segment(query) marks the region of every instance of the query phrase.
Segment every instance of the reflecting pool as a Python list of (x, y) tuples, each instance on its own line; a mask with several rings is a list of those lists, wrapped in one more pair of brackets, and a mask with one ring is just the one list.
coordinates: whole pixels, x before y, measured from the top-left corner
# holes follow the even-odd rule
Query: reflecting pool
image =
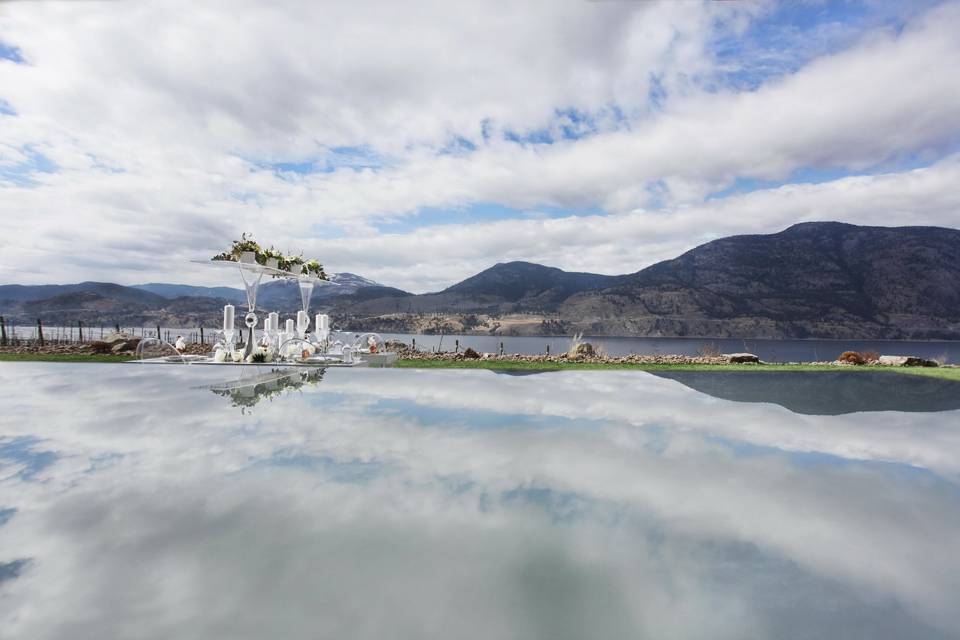
[(651, 374), (627, 371), (568, 371), (516, 376), (478, 370), (279, 370), (97, 364), (3, 363), (0, 374), (5, 401), (0, 421), (0, 638), (546, 638), (958, 638), (960, 625), (960, 384), (891, 374), (767, 374)]

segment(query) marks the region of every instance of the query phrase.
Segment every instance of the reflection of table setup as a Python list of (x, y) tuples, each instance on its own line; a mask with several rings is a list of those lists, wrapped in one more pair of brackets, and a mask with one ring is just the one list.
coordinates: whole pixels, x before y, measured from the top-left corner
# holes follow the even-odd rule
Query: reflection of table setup
[(302, 388), (306, 385), (313, 386), (322, 382), (325, 368), (293, 368), (285, 366), (276, 367), (266, 370), (243, 367), (239, 378), (211, 385), (200, 386), (196, 388), (210, 391), (217, 395), (230, 399), (233, 406), (238, 407), (244, 412), (264, 400), (268, 400)]
[[(315, 314), (312, 332), (310, 328), (309, 305), (315, 286), (340, 286), (329, 281), (320, 264), (315, 260), (304, 262), (300, 256), (284, 256), (272, 249), (264, 250), (244, 235), (243, 240), (234, 242), (232, 251), (215, 257), (210, 261), (195, 261), (202, 264), (238, 270), (245, 289), (247, 309), (239, 335), (242, 339), (241, 345), (237, 344), (236, 309), (231, 303), (223, 307), (223, 324), (212, 353), (205, 355), (187, 355), (161, 339), (143, 339), (137, 351), (137, 362), (218, 365), (356, 366), (363, 365), (387, 366), (396, 359), (396, 353), (386, 352), (384, 340), (376, 333), (354, 334), (332, 329), (329, 316), (321, 313)], [(277, 312), (266, 313), (262, 329), (258, 330), (257, 295), (264, 276), (295, 281), (299, 289), (302, 307), (293, 318), (282, 320)]]

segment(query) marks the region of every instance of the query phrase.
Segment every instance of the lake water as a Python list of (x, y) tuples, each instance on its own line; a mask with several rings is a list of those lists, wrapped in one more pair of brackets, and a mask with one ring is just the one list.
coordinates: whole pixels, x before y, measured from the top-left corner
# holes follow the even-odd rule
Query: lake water
[(5, 402), (0, 419), (0, 638), (455, 638), (459, 639), (754, 638), (958, 638), (960, 632), (960, 384), (888, 373), (654, 374), (632, 371), (570, 371), (517, 375), (477, 370), (334, 369), (319, 371), (96, 364), (2, 363), (0, 373)]

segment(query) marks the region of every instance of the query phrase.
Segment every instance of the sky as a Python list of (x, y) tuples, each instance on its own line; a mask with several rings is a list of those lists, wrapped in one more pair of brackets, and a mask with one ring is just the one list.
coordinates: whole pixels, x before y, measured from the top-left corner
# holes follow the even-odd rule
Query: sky
[(859, 224), (960, 226), (960, 2), (913, 1), (677, 2), (245, 2), (0, 2), (0, 270), (0, 283), (165, 282), (225, 285), (223, 272), (198, 264), (247, 232), (262, 243), (320, 259), (330, 273), (347, 271), (414, 292), (436, 291), (501, 261), (526, 260), (570, 270), (614, 274), (633, 272), (721, 236), (775, 232), (802, 221), (836, 220)]

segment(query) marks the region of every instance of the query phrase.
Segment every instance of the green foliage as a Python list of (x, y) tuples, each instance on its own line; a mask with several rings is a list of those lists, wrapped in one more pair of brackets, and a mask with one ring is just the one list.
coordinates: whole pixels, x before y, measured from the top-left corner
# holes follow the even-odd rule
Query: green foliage
[[(266, 265), (269, 259), (276, 259), (279, 270), (302, 275), (312, 275), (322, 280), (329, 280), (321, 263), (315, 259), (305, 260), (302, 255), (287, 255), (271, 246), (265, 249), (260, 246), (252, 237), (244, 233), (239, 240), (233, 241), (230, 250), (216, 255), (211, 259), (215, 261), (226, 261), (239, 262), (241, 255), (245, 252), (254, 252), (257, 264)], [(278, 274), (273, 277), (284, 277)]]
[(215, 261), (231, 261), (238, 262), (243, 252), (254, 252), (257, 257), (257, 263), (265, 264), (265, 257), (262, 263), (260, 259), (263, 251), (259, 244), (251, 237), (248, 238), (246, 233), (241, 235), (241, 240), (234, 240), (230, 250), (217, 255), (211, 259)]
[(328, 278), (323, 268), (322, 264), (315, 259), (310, 259), (302, 265), (301, 273), (305, 275), (314, 275), (320, 279), (327, 280)]

